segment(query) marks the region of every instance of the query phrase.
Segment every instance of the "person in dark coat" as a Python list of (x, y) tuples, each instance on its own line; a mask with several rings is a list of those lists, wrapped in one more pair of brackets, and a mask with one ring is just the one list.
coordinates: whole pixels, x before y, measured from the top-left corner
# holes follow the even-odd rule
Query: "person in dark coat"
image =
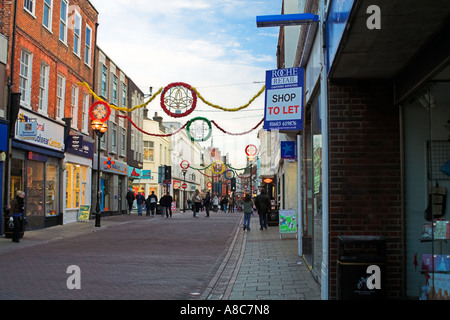
[(143, 207), (145, 202), (145, 197), (140, 191), (136, 197), (136, 199), (138, 210), (138, 216), (142, 216)]
[(154, 216), (156, 206), (158, 199), (156, 195), (155, 196), (154, 191), (152, 191), (150, 195), (147, 197), (146, 202), (146, 215), (149, 216), (151, 210), (151, 215)]
[(135, 200), (135, 196), (134, 193), (131, 188), (130, 188), (128, 192), (127, 193), (126, 198), (128, 205), (128, 214), (131, 214), (131, 212), (134, 200)]
[(269, 210), (271, 206), (270, 200), (265, 189), (262, 189), (260, 193), (256, 198), (255, 201), (255, 205), (259, 215), (260, 223), (260, 230), (267, 229), (267, 217)]
[(161, 208), (162, 210), (161, 215), (163, 216), (165, 213), (166, 217), (167, 218), (172, 217), (171, 206), (173, 199), (169, 192), (167, 192), (167, 194), (162, 197), (160, 201)]
[(209, 213), (211, 201), (210, 193), (209, 190), (206, 194), (205, 198), (203, 200), (203, 204), (205, 208), (206, 213), (206, 217), (209, 217)]
[(13, 219), (14, 226), (13, 231), (12, 237), (12, 241), (18, 243), (20, 242), (19, 230), (21, 225), (23, 226), (23, 219), (25, 202), (24, 197), (25, 199), (25, 192), (21, 191), (17, 191), (17, 193), (16, 197), (12, 199), (10, 207), (10, 214)]

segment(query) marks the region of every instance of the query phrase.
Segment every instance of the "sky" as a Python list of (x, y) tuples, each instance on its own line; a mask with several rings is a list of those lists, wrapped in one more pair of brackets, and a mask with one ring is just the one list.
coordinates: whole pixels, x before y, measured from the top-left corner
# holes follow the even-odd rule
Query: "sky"
[[(142, 91), (147, 94), (151, 85), (154, 94), (160, 88), (175, 82), (183, 82), (195, 87), (204, 98), (214, 104), (227, 108), (235, 108), (246, 104), (264, 85), (266, 70), (276, 69), (276, 56), (279, 28), (256, 28), (256, 16), (281, 14), (281, 0), (89, 0), (99, 13), (97, 44), (120, 69), (137, 84)], [(264, 93), (249, 107), (237, 112), (226, 112), (210, 107), (199, 100), (195, 109), (189, 116), (181, 118), (171, 118), (160, 107), (159, 96), (148, 105), (149, 116), (153, 116), (156, 111), (166, 121), (178, 121), (183, 124), (194, 117), (202, 117), (212, 120), (229, 132), (238, 133), (250, 130), (264, 117)], [(229, 153), (231, 164), (245, 161), (245, 147), (249, 144), (258, 144), (257, 132), (262, 126), (250, 134), (239, 136), (233, 136), (222, 133), (213, 125), (212, 138), (201, 145), (218, 147), (224, 154)]]

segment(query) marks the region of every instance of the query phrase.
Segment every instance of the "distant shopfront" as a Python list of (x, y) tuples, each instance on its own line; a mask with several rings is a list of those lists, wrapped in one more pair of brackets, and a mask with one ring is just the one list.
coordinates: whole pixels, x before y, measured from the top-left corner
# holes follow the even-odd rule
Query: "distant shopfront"
[(67, 142), (65, 161), (65, 182), (65, 210), (63, 223), (65, 224), (77, 221), (81, 205), (82, 206), (88, 205), (92, 207), (91, 194), (90, 190), (92, 190), (92, 162), (94, 151), (94, 141), (90, 137), (82, 135), (69, 135)]
[(61, 166), (64, 155), (64, 125), (55, 121), (45, 118), (29, 110), (20, 109), (14, 138), (12, 142), (11, 181), (11, 200), (19, 189), (26, 192), (26, 213), (28, 229), (37, 229), (62, 224), (61, 200)]

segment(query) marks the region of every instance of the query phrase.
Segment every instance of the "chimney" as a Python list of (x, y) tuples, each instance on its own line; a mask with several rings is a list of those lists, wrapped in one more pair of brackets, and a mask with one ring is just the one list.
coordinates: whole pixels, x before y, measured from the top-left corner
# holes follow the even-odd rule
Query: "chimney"
[(165, 131), (164, 130), (162, 123), (163, 119), (160, 115), (159, 117), (157, 112), (155, 112), (155, 117), (154, 115), (153, 120), (158, 122), (159, 123), (159, 127), (161, 131)]

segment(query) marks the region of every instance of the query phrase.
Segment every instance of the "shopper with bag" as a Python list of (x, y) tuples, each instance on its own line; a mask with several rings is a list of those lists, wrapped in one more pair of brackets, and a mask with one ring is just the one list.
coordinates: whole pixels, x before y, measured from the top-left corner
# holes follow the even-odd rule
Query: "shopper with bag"
[(24, 201), (25, 196), (25, 192), (21, 191), (17, 191), (16, 197), (11, 201), (10, 213), (13, 220), (13, 228), (12, 241), (17, 243), (21, 242), (19, 240), (20, 236), (19, 235), (20, 229), (23, 229), (23, 225), (25, 200)]

